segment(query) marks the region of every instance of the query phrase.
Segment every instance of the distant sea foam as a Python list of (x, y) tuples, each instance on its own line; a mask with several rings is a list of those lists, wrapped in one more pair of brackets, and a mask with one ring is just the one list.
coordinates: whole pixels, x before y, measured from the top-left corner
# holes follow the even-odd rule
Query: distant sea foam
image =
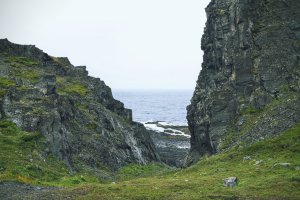
[(126, 108), (132, 109), (133, 113), (133, 120), (143, 123), (150, 122), (160, 121), (172, 125), (187, 125), (186, 114), (186, 106), (190, 104), (190, 100), (192, 96), (193, 91), (185, 91), (181, 90), (175, 91), (167, 90), (169, 91), (151, 91), (129, 90), (114, 90), (113, 93), (114, 98), (119, 100), (124, 103)]

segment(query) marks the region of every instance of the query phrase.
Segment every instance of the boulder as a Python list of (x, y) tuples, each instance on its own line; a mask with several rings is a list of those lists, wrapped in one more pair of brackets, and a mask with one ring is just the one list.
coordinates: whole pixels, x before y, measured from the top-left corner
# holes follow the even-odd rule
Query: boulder
[(224, 180), (224, 186), (227, 187), (233, 187), (237, 186), (238, 182), (238, 178), (236, 177), (229, 177), (225, 179)]

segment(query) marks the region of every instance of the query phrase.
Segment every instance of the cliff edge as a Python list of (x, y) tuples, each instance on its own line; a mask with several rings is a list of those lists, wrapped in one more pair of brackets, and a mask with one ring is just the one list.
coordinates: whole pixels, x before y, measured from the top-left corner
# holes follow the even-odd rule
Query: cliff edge
[(84, 168), (96, 171), (106, 170), (111, 171), (132, 163), (144, 164), (159, 160), (153, 143), (147, 131), (142, 124), (132, 121), (132, 115), (131, 110), (124, 108), (123, 103), (113, 98), (111, 90), (105, 83), (98, 78), (89, 77), (85, 66), (73, 66), (67, 58), (52, 57), (32, 45), (20, 45), (12, 43), (5, 39), (0, 39), (0, 113), (1, 127), (7, 131), (12, 128), (11, 122), (27, 134), (36, 133), (36, 135), (26, 140), (31, 140), (35, 137), (44, 137), (42, 147), (38, 152), (30, 154), (28, 160), (32, 161), (40, 159), (46, 162), (48, 157), (52, 155), (66, 164), (70, 171), (79, 171)]
[(246, 146), (257, 141), (279, 134), (291, 127), (300, 120), (300, 100), (299, 96), (300, 82), (300, 1), (294, 0), (212, 0), (206, 9), (207, 15), (207, 21), (205, 31), (202, 40), (201, 47), (204, 52), (202, 69), (199, 75), (195, 91), (190, 104), (187, 108), (188, 112), (187, 118), (191, 135), (191, 148), (187, 164), (193, 163), (206, 154), (212, 154), (224, 151), (234, 146), (238, 147)]

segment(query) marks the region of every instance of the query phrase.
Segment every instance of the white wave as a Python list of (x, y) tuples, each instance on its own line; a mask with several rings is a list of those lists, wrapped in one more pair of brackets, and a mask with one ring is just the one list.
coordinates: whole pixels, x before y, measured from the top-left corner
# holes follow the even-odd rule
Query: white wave
[(151, 123), (156, 122), (152, 119), (148, 120), (144, 122), (142, 122), (140, 123), (146, 124), (147, 123)]
[(160, 121), (157, 123), (163, 126), (172, 126), (173, 124), (167, 122), (161, 121)]
[(187, 126), (187, 124), (186, 123), (174, 122), (171, 123), (171, 122), (160, 121), (157, 123), (163, 126)]
[[(143, 122), (143, 123), (146, 128), (146, 129), (158, 132), (163, 133), (174, 136), (183, 136), (188, 138), (192, 137), (190, 135), (186, 134), (183, 132), (175, 129), (169, 128), (164, 128), (153, 123), (154, 124), (147, 122)], [(164, 126), (173, 126), (165, 122), (157, 122), (160, 124)]]
[(165, 128), (159, 127), (155, 124), (150, 124), (144, 123), (144, 125), (146, 128), (147, 129), (159, 132), (163, 132), (166, 130), (164, 129)]
[(182, 149), (190, 149), (190, 146), (188, 145), (176, 145), (177, 148)]
[(170, 132), (164, 132), (167, 134), (175, 136), (183, 136), (188, 138), (192, 137), (189, 135), (184, 133), (184, 132), (174, 129), (168, 128), (164, 130), (166, 130), (172, 131), (172, 133)]

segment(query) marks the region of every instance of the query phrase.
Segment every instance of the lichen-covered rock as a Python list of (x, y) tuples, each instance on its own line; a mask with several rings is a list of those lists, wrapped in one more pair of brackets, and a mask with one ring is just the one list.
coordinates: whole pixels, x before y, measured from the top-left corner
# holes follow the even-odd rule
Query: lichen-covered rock
[(227, 187), (233, 187), (237, 186), (238, 182), (238, 181), (237, 177), (230, 177), (225, 179), (224, 180), (224, 186)]
[(90, 77), (84, 66), (74, 67), (67, 58), (59, 58), (51, 57), (34, 46), (14, 44), (5, 39), (1, 39), (0, 44), (0, 117), (11, 120), (25, 131), (41, 133), (45, 138), (45, 153), (50, 152), (67, 164), (71, 170), (80, 170), (83, 166), (94, 170), (101, 169), (115, 170), (129, 163), (136, 163), (145, 164), (149, 162), (159, 160), (154, 146), (149, 134), (142, 124), (132, 121), (131, 110), (124, 108), (123, 103), (114, 99), (110, 88), (98, 78)]
[(190, 164), (198, 160), (203, 154), (213, 154), (237, 145), (247, 145), (270, 136), (277, 135), (295, 124), (300, 118), (300, 101), (299, 97), (300, 83), (300, 1), (292, 0), (212, 0), (206, 9), (207, 15), (207, 22), (201, 45), (204, 54), (202, 67), (191, 103), (188, 107), (188, 122), (191, 134), (191, 150), (186, 162)]

